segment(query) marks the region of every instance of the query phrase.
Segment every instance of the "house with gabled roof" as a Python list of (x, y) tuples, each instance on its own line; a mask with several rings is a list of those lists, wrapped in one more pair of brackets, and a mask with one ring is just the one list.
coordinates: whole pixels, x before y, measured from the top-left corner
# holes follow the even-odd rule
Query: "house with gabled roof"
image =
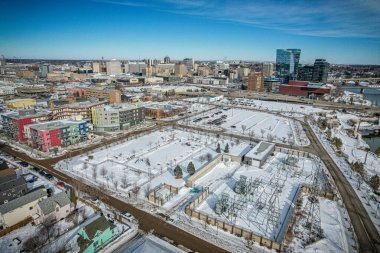
[(37, 214), (34, 220), (35, 224), (38, 224), (46, 220), (54, 222), (61, 220), (65, 218), (70, 214), (74, 207), (71, 202), (70, 199), (65, 192), (61, 192), (49, 197), (38, 203), (37, 210)]
[(78, 243), (80, 247), (80, 252), (87, 253), (93, 253), (98, 251), (111, 241), (118, 236), (118, 230), (116, 226), (112, 224), (102, 215), (95, 220), (89, 224), (80, 229), (81, 230), (77, 233), (81, 236), (78, 239)]
[(0, 229), (12, 226), (30, 217), (33, 217), (37, 212), (37, 208), (38, 202), (42, 201), (43, 199), (47, 198), (47, 193), (46, 189), (39, 189), (28, 193), (22, 196), (12, 200), (7, 203), (0, 205)]

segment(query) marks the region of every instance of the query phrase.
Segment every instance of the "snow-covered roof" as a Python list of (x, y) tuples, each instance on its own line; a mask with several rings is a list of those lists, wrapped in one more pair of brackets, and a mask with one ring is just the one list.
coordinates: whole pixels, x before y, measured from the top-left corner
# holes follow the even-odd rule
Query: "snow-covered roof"
[(275, 144), (267, 142), (262, 141), (257, 145), (250, 151), (246, 154), (246, 156), (255, 160), (263, 160), (266, 155), (270, 152), (272, 152), (273, 147), (274, 149)]

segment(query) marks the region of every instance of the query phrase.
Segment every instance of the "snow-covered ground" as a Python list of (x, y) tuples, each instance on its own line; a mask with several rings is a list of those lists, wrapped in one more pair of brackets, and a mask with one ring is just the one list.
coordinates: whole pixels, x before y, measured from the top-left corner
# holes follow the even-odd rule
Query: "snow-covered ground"
[[(291, 119), (267, 113), (258, 111), (230, 108), (232, 109), (226, 110), (218, 109), (212, 110), (182, 121), (180, 123), (187, 125), (192, 125), (206, 129), (223, 130), (230, 133), (246, 136), (253, 136), (251, 137), (281, 143), (291, 143), (297, 146), (308, 146), (310, 143), (299, 122)], [(222, 123), (219, 125), (212, 124), (211, 122), (221, 118)]]
[[(148, 183), (151, 189), (162, 183), (166, 183), (178, 187), (182, 187), (189, 176), (187, 171), (187, 167), (190, 161), (194, 164), (196, 171), (203, 168), (207, 163), (218, 155), (215, 150), (217, 146), (216, 143), (220, 143), (222, 150), (228, 142), (232, 153), (238, 153), (249, 144), (240, 141), (237, 145), (231, 140), (223, 140), (211, 135), (188, 132), (168, 128), (163, 130), (157, 131), (131, 139), (123, 141), (117, 144), (97, 149), (90, 153), (62, 161), (57, 164), (56, 168), (70, 172), (100, 185), (105, 185), (109, 188), (115, 189), (115, 181), (118, 186), (118, 191), (124, 192), (128, 192), (136, 185), (141, 186)], [(173, 170), (177, 164), (182, 168), (183, 178), (179, 179), (174, 178)], [(122, 187), (124, 183), (121, 179), (125, 180), (127, 187)]]
[[(283, 161), (288, 157), (283, 153), (276, 153), (275, 157), (270, 157), (269, 161), (261, 169), (253, 166), (234, 164), (229, 165), (226, 170), (217, 170), (220, 175), (206, 175), (205, 177), (215, 178), (213, 182), (209, 185), (211, 194), (195, 209), (226, 222), (231, 223), (268, 238), (276, 240), (283, 236), (279, 234), (282, 230), (281, 228), (287, 218), (289, 208), (294, 201), (297, 193), (301, 184), (306, 184), (311, 183), (313, 172), (318, 166), (322, 166), (319, 161), (308, 158), (299, 158), (295, 166), (285, 165)], [(222, 194), (229, 194), (229, 201), (237, 206), (236, 212), (238, 217), (233, 216), (234, 211), (226, 212), (221, 215), (215, 214), (215, 206)], [(247, 176), (248, 182), (252, 182), (252, 193), (246, 196), (235, 193), (234, 188), (241, 175)], [(273, 223), (268, 223), (273, 217)], [(201, 178), (200, 183), (206, 179)]]
[[(302, 238), (305, 240), (305, 237), (311, 236), (309, 231), (301, 225), (299, 220), (295, 228), (297, 232), (293, 241), (289, 246), (296, 252), (320, 253), (331, 252), (342, 253), (353, 252), (357, 252), (355, 249), (356, 244), (352, 234), (349, 230), (350, 226), (344, 218), (344, 210), (339, 206), (338, 202), (323, 198), (319, 198), (319, 210), (321, 226), (323, 233), (322, 238), (311, 244), (306, 245)], [(303, 212), (309, 211), (304, 209), (306, 204), (308, 195), (304, 195), (302, 208)], [(304, 216), (300, 216), (301, 220), (305, 218)], [(304, 215), (308, 215), (306, 212)]]
[[(345, 176), (355, 191), (357, 195), (362, 202), (364, 207), (378, 231), (380, 232), (380, 212), (378, 209), (379, 204), (372, 192), (372, 189), (360, 178), (362, 177), (352, 170), (350, 165), (343, 156), (338, 156), (335, 151), (330, 142), (325, 135), (320, 129), (317, 125), (309, 122), (309, 124), (320, 141), (328, 153)], [(343, 145), (342, 150), (349, 158), (353, 160), (362, 157), (363, 151), (359, 150), (353, 141), (346, 137), (342, 138)], [(367, 163), (363, 166), (369, 172), (373, 171), (377, 173), (380, 167), (376, 166), (370, 168), (367, 166), (371, 166), (378, 162), (377, 158), (375, 162), (369, 155), (367, 158)], [(352, 154), (356, 154), (355, 156)]]

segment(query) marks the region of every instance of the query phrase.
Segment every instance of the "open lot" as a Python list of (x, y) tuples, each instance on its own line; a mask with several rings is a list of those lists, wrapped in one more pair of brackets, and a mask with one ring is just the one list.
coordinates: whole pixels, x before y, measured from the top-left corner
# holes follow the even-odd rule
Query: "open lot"
[(182, 124), (192, 125), (206, 129), (222, 130), (231, 133), (246, 136), (250, 136), (264, 140), (281, 143), (293, 144), (299, 146), (306, 146), (310, 144), (308, 139), (299, 122), (292, 119), (258, 111), (230, 108), (226, 109), (215, 109), (188, 119), (181, 121)]

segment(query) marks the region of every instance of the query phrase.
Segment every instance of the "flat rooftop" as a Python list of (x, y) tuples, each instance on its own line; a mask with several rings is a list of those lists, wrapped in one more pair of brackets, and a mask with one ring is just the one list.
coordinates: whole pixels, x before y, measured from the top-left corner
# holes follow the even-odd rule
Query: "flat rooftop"
[(60, 120), (56, 121), (46, 122), (42, 123), (34, 124), (29, 125), (29, 127), (35, 129), (39, 131), (44, 131), (53, 130), (59, 128), (67, 127), (74, 124), (77, 124), (87, 122), (85, 121), (77, 121), (63, 120)]

